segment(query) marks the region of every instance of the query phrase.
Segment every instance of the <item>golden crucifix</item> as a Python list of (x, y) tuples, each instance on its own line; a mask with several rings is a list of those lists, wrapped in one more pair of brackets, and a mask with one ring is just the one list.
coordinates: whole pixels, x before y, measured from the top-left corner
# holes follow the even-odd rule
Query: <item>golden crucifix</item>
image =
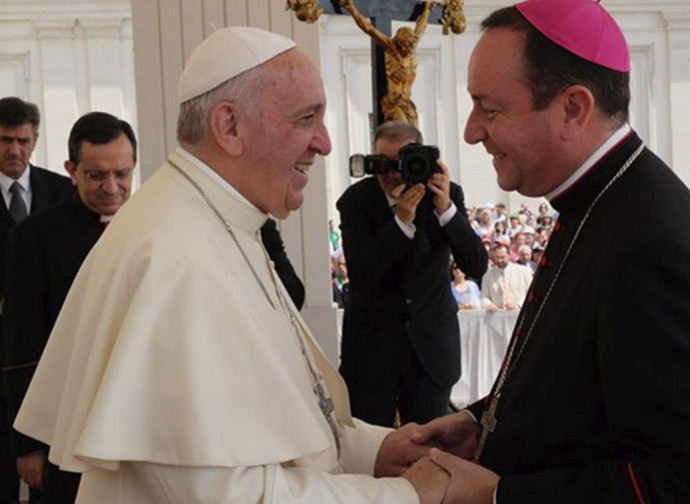
[(341, 0), (340, 5), (349, 12), (358, 26), (385, 49), (385, 62), (388, 90), (381, 103), (385, 120), (397, 120), (417, 125), (418, 116), (415, 106), (411, 99), (411, 91), (416, 75), (417, 64), (416, 47), (427, 26), (429, 16), (434, 3), (433, 1), (424, 1), (424, 10), (416, 22), (414, 30), (407, 27), (399, 28), (393, 37), (388, 36), (379, 30), (365, 17), (357, 10), (352, 0)]
[[(370, 20), (361, 14), (354, 4), (353, 0), (339, 0), (339, 5), (350, 13), (358, 26), (383, 48), (384, 52), (387, 90), (381, 101), (381, 107), (385, 120), (398, 120), (417, 125), (418, 116), (416, 108), (411, 99), (411, 91), (416, 75), (417, 65), (416, 48), (427, 26), (434, 1), (423, 1), (423, 10), (416, 22), (414, 29), (407, 27), (399, 28), (393, 37), (389, 36), (372, 24)], [(443, 33), (448, 34), (450, 30), (457, 35), (465, 30), (464, 0), (443, 0), (441, 21)], [(293, 10), (299, 20), (309, 23), (314, 23), (322, 13), (318, 0), (287, 0), (286, 10)]]

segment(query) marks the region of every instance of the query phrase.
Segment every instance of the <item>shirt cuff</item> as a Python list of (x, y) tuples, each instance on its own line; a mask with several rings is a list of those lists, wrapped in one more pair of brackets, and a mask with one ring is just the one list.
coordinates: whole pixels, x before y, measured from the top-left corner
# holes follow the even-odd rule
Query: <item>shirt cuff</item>
[(457, 211), (456, 205), (451, 201), (448, 209), (440, 215), (434, 209), (434, 213), (435, 213), (439, 221), (440, 226), (443, 227), (453, 218)]
[(411, 240), (415, 238), (414, 237), (416, 232), (416, 227), (413, 222), (409, 226), (404, 224), (396, 214), (394, 219), (405, 236)]
[(474, 421), (474, 422), (478, 424), (479, 423), (477, 420), (476, 416), (468, 409), (464, 409), (460, 411), (467, 413)]

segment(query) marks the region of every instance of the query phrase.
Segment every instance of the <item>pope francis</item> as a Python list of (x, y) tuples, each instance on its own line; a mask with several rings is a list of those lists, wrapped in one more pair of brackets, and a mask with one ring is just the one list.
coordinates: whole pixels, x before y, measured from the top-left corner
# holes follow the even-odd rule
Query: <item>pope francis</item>
[(310, 168), (317, 154), (328, 155), (332, 146), (324, 124), (325, 96), (318, 70), (290, 39), (255, 28), (232, 27), (216, 31), (192, 53), (179, 82), (178, 142), (180, 146), (120, 211), (83, 265), (71, 289), (16, 421), (15, 428), (51, 446), (49, 459), (63, 469), (83, 473), (77, 502), (106, 504), (221, 503), (436, 503), (443, 499), (450, 477), (426, 456), (430, 449), (410, 442), (411, 427), (393, 431), (364, 424), (351, 417), (345, 385), (320, 350), (280, 282), (261, 243), (259, 230), (269, 214), (281, 219), (300, 207)]

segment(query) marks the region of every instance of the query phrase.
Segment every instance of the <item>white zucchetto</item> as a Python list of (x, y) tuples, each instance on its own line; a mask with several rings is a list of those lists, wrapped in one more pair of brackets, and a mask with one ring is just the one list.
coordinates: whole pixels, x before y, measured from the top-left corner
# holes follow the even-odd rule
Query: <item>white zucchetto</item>
[(178, 103), (182, 103), (208, 92), (229, 79), (262, 64), (280, 54), (297, 46), (294, 41), (282, 35), (276, 34), (259, 28), (234, 26), (217, 30), (207, 37), (191, 54), (180, 77), (178, 89)]

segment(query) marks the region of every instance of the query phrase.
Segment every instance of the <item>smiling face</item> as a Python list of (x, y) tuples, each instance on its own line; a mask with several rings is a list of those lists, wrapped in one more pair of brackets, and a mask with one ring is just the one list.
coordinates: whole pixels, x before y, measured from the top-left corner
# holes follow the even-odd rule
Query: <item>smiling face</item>
[(534, 110), (532, 93), (525, 80), (523, 56), (524, 33), (506, 28), (495, 28), (484, 33), (473, 51), (469, 65), (468, 89), (473, 101), (473, 107), (465, 128), (464, 137), (469, 144), (482, 143), (489, 154), (493, 156), (493, 165), (497, 173), (498, 185), (505, 191), (515, 191), (528, 196), (539, 196), (547, 193), (558, 186), (576, 167), (569, 162), (561, 139), (559, 126), (562, 119), (556, 98), (544, 110)]
[(283, 220), (292, 211), (299, 209), (303, 202), (304, 196), (303, 192), (308, 182), (308, 171), (318, 154), (325, 156), (331, 152), (331, 142), (324, 123), (326, 100), (322, 81), (317, 69), (299, 49), (292, 49), (267, 62), (266, 75), (261, 79), (260, 88), (254, 95), (259, 102), (255, 112), (244, 115), (240, 124), (245, 140), (246, 155), (244, 159), (246, 170), (250, 170), (243, 194), (260, 210)]

